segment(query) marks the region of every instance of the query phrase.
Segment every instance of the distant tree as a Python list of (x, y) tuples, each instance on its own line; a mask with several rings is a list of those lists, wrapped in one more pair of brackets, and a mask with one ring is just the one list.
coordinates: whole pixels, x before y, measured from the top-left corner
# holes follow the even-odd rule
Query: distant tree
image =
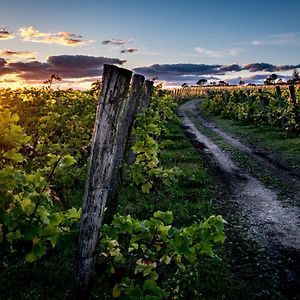
[(102, 87), (102, 82), (101, 80), (97, 80), (91, 84), (91, 89), (94, 93), (95, 92), (99, 93), (101, 91)]
[(294, 80), (300, 80), (300, 77), (299, 72), (296, 68), (293, 72), (292, 76)]
[(217, 85), (215, 81), (212, 81), (211, 84), (212, 86), (216, 86)]
[(219, 86), (226, 86), (229, 84), (224, 81), (219, 81)]
[(186, 88), (190, 86), (186, 83), (184, 83), (180, 86), (184, 88)]
[(276, 80), (278, 77), (278, 75), (274, 73), (272, 74), (267, 78), (266, 79), (264, 82), (265, 85), (274, 85)]
[(200, 79), (195, 83), (198, 85), (203, 86), (206, 82), (207, 84), (207, 79), (203, 78), (201, 79)]
[(293, 71), (291, 83), (294, 84), (296, 83), (300, 83), (300, 77), (299, 73), (297, 69), (296, 69)]
[(274, 80), (273, 82), (272, 78), (269, 77), (265, 79), (267, 80), (264, 81), (264, 85), (273, 85), (274, 84)]
[(241, 85), (242, 87), (245, 83), (245, 81), (241, 80), (239, 82), (240, 87)]
[(45, 84), (47, 84), (47, 88), (46, 86), (47, 89), (51, 89), (52, 83), (53, 85), (54, 80), (61, 81), (62, 79), (61, 77), (55, 74), (53, 74), (46, 80), (42, 82)]
[(278, 75), (274, 73), (269, 76), (269, 77), (273, 82), (274, 85), (275, 83), (275, 82), (278, 77)]
[(284, 84), (283, 79), (281, 79), (281, 78), (277, 80), (277, 84), (281, 85)]

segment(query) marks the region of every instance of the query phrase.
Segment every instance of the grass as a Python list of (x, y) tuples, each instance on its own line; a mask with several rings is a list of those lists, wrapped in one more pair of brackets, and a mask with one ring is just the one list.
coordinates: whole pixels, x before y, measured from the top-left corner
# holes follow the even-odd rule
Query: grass
[(228, 132), (239, 136), (245, 142), (259, 149), (264, 149), (271, 153), (274, 157), (280, 161), (282, 161), (292, 167), (296, 167), (300, 169), (300, 136), (296, 134), (288, 134), (280, 129), (268, 126), (261, 126), (259, 127), (251, 125), (247, 125), (235, 120), (225, 119), (220, 116), (214, 115), (204, 110), (201, 110), (201, 113), (207, 117)]
[(168, 185), (160, 185), (156, 187), (155, 191), (149, 194), (144, 194), (135, 187), (126, 185), (123, 189), (119, 199), (118, 211), (122, 214), (130, 214), (139, 218), (145, 218), (151, 216), (155, 210), (172, 210), (174, 215), (176, 226), (183, 226), (207, 217), (213, 213), (211, 202), (213, 186), (213, 181), (208, 170), (204, 167), (198, 152), (187, 139), (184, 135), (177, 121), (168, 126), (168, 133), (163, 136), (160, 143), (162, 148), (160, 155), (162, 165), (166, 168), (171, 168), (176, 167), (181, 170), (176, 181)]

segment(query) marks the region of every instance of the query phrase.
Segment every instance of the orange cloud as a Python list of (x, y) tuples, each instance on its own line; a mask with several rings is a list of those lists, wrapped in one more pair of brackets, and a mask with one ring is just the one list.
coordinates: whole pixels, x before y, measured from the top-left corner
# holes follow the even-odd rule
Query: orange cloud
[(7, 31), (9, 30), (4, 29), (0, 29), (0, 40), (6, 40), (15, 38), (15, 35), (11, 32)]
[(82, 39), (82, 36), (69, 32), (46, 33), (41, 32), (31, 26), (29, 27), (23, 27), (19, 29), (19, 32), (24, 41), (28, 41), (38, 43), (54, 44), (58, 44), (66, 46), (80, 46), (89, 44), (94, 41), (88, 40), (90, 41), (86, 41)]
[(23, 84), (40, 84), (47, 79), (53, 74), (55, 74), (63, 78), (65, 84), (68, 80), (69, 85), (73, 81), (79, 81), (86, 78), (98, 78), (101, 76), (104, 64), (115, 64), (122, 65), (127, 61), (116, 58), (100, 57), (80, 55), (59, 55), (57, 56), (49, 56), (47, 62), (32, 61), (26, 62), (22, 61), (14, 62), (9, 62), (0, 57), (0, 82), (0, 86), (6, 85), (7, 86), (9, 82), (6, 80), (16, 80), (18, 85)]
[(35, 52), (23, 51), (16, 51), (4, 50), (0, 50), (0, 56), (16, 58), (22, 58), (31, 59), (35, 59), (37, 54)]

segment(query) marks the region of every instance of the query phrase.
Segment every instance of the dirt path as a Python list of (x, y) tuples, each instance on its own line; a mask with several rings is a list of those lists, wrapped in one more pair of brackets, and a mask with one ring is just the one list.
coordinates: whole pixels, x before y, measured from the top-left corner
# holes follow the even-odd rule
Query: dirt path
[[(285, 274), (300, 290), (300, 209), (296, 206), (280, 200), (276, 189), (268, 188), (257, 178), (239, 166), (239, 164), (232, 159), (229, 153), (220, 148), (214, 141), (201, 132), (198, 125), (210, 129), (225, 141), (239, 151), (248, 155), (281, 180), (285, 180), (291, 185), (296, 196), (300, 196), (300, 175), (281, 164), (274, 161), (267, 156), (260, 153), (255, 153), (251, 148), (244, 144), (235, 137), (231, 136), (200, 115), (198, 109), (199, 100), (192, 100), (187, 102), (179, 107), (179, 114), (188, 134), (195, 140), (202, 145), (203, 150), (209, 157), (210, 163), (218, 166), (223, 175), (226, 184), (234, 200), (245, 217), (249, 227), (258, 243), (264, 247), (270, 252), (274, 260), (280, 257), (280, 253), (284, 253), (285, 259), (291, 259), (293, 267), (286, 267)], [(300, 294), (289, 299), (300, 299)], [(289, 253), (293, 253), (293, 257), (288, 257)]]

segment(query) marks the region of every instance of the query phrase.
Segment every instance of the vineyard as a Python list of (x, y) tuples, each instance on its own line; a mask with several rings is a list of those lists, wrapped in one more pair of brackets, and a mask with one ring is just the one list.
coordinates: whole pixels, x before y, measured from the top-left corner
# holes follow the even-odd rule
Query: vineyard
[[(252, 299), (285, 299), (279, 272), (272, 263), (272, 255), (247, 233), (247, 221), (229, 209), (239, 210), (228, 200), (236, 191), (228, 191), (216, 173), (223, 173), (212, 168), (201, 148), (211, 149), (202, 141), (197, 140), (196, 131), (206, 132), (203, 123), (196, 128), (197, 111), (201, 110), (256, 127), (266, 126), (279, 129), (287, 137), (298, 139), (300, 127), (299, 107), (300, 91), (292, 86), (288, 89), (223, 91), (209, 90), (200, 106), (183, 100), (192, 96), (187, 92), (178, 99), (178, 94), (165, 91), (159, 86), (155, 88), (141, 77), (129, 77), (118, 95), (118, 86), (109, 94), (113, 76), (104, 75), (102, 91), (95, 87), (87, 91), (55, 90), (50, 86), (39, 89), (0, 90), (0, 227), (1, 283), (0, 294), (6, 299), (86, 299), (88, 294), (91, 299)], [(89, 186), (101, 179), (96, 176), (108, 153), (110, 158), (105, 170), (112, 167), (111, 175), (100, 191), (107, 189), (107, 199), (97, 207), (90, 201), (98, 187)], [(85, 267), (86, 252), (94, 258), (88, 280), (81, 272)], [(89, 243), (96, 231), (95, 251), (91, 254), (80, 247)], [(87, 223), (86, 215), (90, 216), (99, 208), (99, 220), (84, 228)], [(104, 125), (103, 113), (113, 113), (114, 105), (121, 105)], [(132, 99), (137, 102), (129, 120), (129, 106)], [(253, 269), (250, 278), (241, 275), (249, 266)], [(105, 112), (105, 100), (112, 107)], [(111, 136), (105, 133), (105, 128), (110, 128)], [(102, 140), (97, 142), (97, 134), (102, 134)], [(120, 138), (121, 142), (108, 142)], [(119, 116), (114, 125), (112, 119)], [(235, 254), (240, 262), (234, 261)], [(13, 289), (18, 282), (19, 289)]]
[[(1, 161), (0, 181), (1, 203), (0, 221), (1, 225), (1, 274), (2, 288), (1, 293), (7, 299), (11, 299), (9, 288), (12, 278), (24, 268), (35, 270), (43, 265), (57, 264), (56, 257), (69, 271), (67, 282), (73, 282), (72, 262), (77, 246), (79, 224), (88, 160), (91, 149), (91, 141), (98, 99), (98, 91), (92, 90), (83, 92), (70, 90), (55, 90), (46, 89), (1, 90), (1, 123), (0, 127)], [(177, 120), (174, 111), (174, 104), (170, 96), (154, 91), (149, 107), (141, 110), (137, 115), (132, 132), (132, 148), (134, 159), (132, 164), (124, 164), (122, 182), (128, 189), (119, 187), (121, 196), (131, 189), (131, 196), (135, 195), (141, 202), (131, 216), (117, 214), (113, 217), (111, 212), (105, 217), (113, 222), (104, 226), (97, 259), (105, 269), (100, 274), (102, 283), (95, 289), (101, 289), (106, 286), (100, 297), (129, 299), (152, 296), (158, 299), (166, 299), (173, 291), (169, 288), (174, 282), (166, 283), (163, 279), (165, 269), (174, 274), (185, 269), (201, 255), (213, 256), (212, 245), (224, 241), (223, 228), (223, 218), (212, 216), (201, 222), (191, 223), (180, 221), (186, 228), (172, 227), (173, 216), (167, 203), (156, 204), (147, 210), (149, 197), (158, 197), (164, 187), (173, 186), (178, 177), (183, 176), (179, 168), (163, 166), (160, 161), (161, 135), (168, 134), (167, 122)], [(14, 291), (16, 297), (21, 292), (25, 298), (31, 298), (32, 292), (37, 298), (43, 286), (27, 291)], [(50, 290), (48, 297), (62, 299), (64, 293), (67, 298), (73, 288), (71, 284), (60, 294)], [(136, 217), (148, 217), (148, 220), (140, 221)], [(178, 216), (174, 217), (175, 221), (178, 225)], [(125, 273), (120, 277), (113, 274)], [(116, 212), (124, 212), (124, 207)], [(158, 211), (162, 207), (166, 212)]]
[(221, 115), (221, 117), (238, 120), (246, 124), (252, 124), (256, 126), (267, 125), (283, 129), (287, 132), (299, 132), (300, 121), (299, 112), (299, 106), (297, 101), (300, 97), (300, 90), (295, 91), (294, 86), (290, 86), (289, 90), (281, 91), (279, 86), (277, 86), (276, 90), (270, 90), (246, 91), (244, 90), (228, 92), (229, 91), (217, 92), (212, 91), (208, 93), (207, 100), (203, 108), (217, 115)]

